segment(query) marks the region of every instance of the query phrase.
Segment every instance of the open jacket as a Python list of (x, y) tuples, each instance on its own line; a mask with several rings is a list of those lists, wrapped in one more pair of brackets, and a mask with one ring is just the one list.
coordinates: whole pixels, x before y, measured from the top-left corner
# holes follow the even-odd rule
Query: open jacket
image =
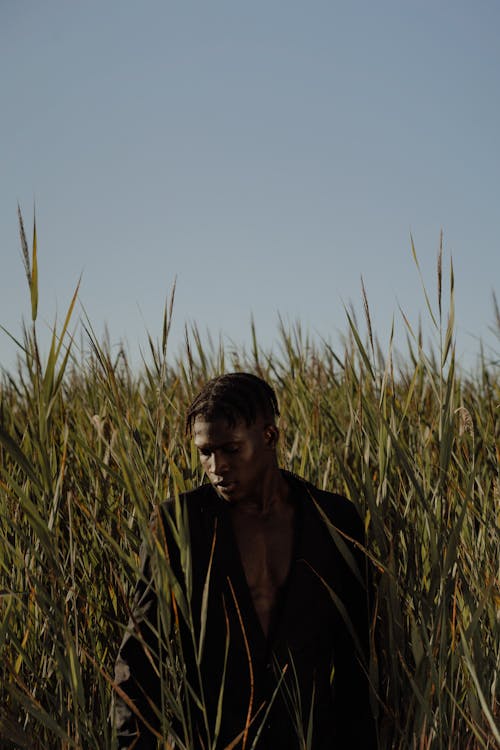
[[(319, 490), (293, 474), (282, 472), (289, 483), (296, 506), (295, 538), (290, 571), (277, 603), (270, 631), (266, 639), (255, 611), (238, 550), (227, 505), (209, 484), (180, 496), (179, 508), (188, 520), (191, 560), (180, 552), (176, 537), (175, 505), (169, 501), (162, 506), (154, 536), (164, 548), (179, 588), (170, 583), (161, 595), (171, 599), (159, 608), (157, 579), (151, 554), (142, 546), (142, 574), (135, 595), (131, 620), (119, 652), (116, 667), (117, 692), (114, 713), (120, 748), (152, 749), (157, 746), (153, 729), (159, 731), (161, 715), (188, 750), (206, 749), (217, 734), (217, 749), (264, 750), (333, 750), (347, 748), (368, 750), (376, 747), (374, 724), (370, 713), (367, 665), (370, 599), (362, 523), (353, 505), (345, 497)], [(159, 676), (164, 660), (170, 660), (170, 673), (185, 676), (162, 691)], [(177, 703), (190, 718), (187, 724), (177, 712), (169, 712), (168, 690), (178, 693)], [(195, 636), (195, 645), (181, 613), (189, 599)], [(172, 645), (161, 653), (161, 641)], [(167, 609), (170, 614), (166, 619), (159, 614)], [(140, 713), (140, 719), (131, 707), (131, 701)], [(202, 633), (203, 649), (198, 648)]]

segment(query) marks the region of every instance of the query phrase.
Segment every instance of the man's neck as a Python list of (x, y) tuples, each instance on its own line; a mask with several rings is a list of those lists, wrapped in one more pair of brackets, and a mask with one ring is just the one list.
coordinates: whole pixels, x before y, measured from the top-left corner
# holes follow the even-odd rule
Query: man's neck
[(232, 511), (239, 514), (246, 514), (264, 519), (271, 516), (277, 515), (289, 505), (290, 489), (289, 485), (277, 465), (264, 479), (261, 491), (254, 496), (242, 499), (232, 507)]

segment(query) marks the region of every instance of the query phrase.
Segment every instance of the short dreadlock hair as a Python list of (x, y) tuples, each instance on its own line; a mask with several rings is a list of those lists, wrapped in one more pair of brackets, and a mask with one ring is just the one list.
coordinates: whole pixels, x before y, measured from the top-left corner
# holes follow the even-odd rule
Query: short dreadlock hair
[(225, 419), (232, 428), (241, 418), (249, 426), (254, 423), (259, 415), (274, 421), (279, 414), (278, 404), (276, 395), (272, 387), (262, 379), (250, 373), (238, 372), (232, 372), (209, 380), (191, 404), (187, 412), (185, 429), (187, 434), (191, 434), (195, 419), (200, 416), (209, 421)]

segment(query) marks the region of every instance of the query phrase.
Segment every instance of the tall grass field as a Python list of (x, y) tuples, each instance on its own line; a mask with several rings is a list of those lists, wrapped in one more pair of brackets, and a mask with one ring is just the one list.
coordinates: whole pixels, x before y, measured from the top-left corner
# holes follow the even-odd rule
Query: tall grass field
[[(32, 314), (18, 342), (19, 366), (0, 380), (0, 748), (109, 750), (117, 745), (108, 717), (113, 693), (113, 666), (126, 623), (138, 571), (141, 539), (154, 546), (149, 519), (156, 506), (203, 481), (195, 450), (183, 433), (187, 406), (206, 380), (224, 371), (248, 369), (274, 385), (280, 402), (280, 464), (323, 488), (343, 493), (352, 500), (364, 520), (376, 587), (369, 666), (381, 749), (456, 750), (499, 748), (500, 624), (500, 366), (486, 356), (470, 376), (456, 370), (453, 268), (444, 272), (440, 252), (437, 267), (438, 294), (435, 302), (422, 290), (422, 303), (434, 333), (435, 345), (424, 346), (420, 332), (406, 319), (407, 354), (393, 355), (391, 343), (383, 353), (372, 330), (367, 297), (362, 290), (366, 319), (361, 328), (347, 312), (344, 344), (338, 349), (314, 342), (297, 326), (279, 328), (280, 344), (270, 355), (261, 349), (254, 329), (251, 350), (230, 351), (204, 344), (195, 326), (187, 332), (184, 354), (173, 357), (167, 348), (174, 296), (167, 303), (158, 340), (146, 335), (149, 351), (140, 372), (130, 366), (126, 353), (98, 340), (88, 319), (83, 324), (88, 345), (84, 352), (72, 340), (77, 290), (43, 357), (37, 341), (38, 271), (35, 231), (28, 243), (20, 217), (21, 240)], [(182, 714), (182, 690), (171, 675), (166, 677), (165, 716)], [(188, 574), (188, 542), (179, 517), (179, 541)], [(207, 728), (206, 750), (224, 750)], [(173, 747), (167, 724), (157, 747)], [(167, 588), (176, 584), (166, 575), (160, 584)], [(500, 359), (500, 317), (496, 308), (499, 343)]]

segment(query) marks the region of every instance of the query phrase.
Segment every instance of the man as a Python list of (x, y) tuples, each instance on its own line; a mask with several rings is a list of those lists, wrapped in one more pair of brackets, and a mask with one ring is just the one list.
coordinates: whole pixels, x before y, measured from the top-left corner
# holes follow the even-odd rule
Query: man
[(115, 716), (120, 748), (156, 748), (156, 736), (175, 738), (175, 748), (233, 748), (237, 750), (300, 750), (368, 749), (376, 747), (374, 724), (370, 714), (367, 669), (369, 618), (369, 591), (363, 547), (363, 526), (352, 504), (341, 496), (322, 491), (278, 467), (276, 448), (279, 436), (276, 418), (279, 414), (275, 393), (265, 381), (248, 373), (232, 373), (210, 380), (190, 406), (185, 429), (193, 439), (209, 483), (164, 504), (152, 532), (155, 543), (142, 550), (143, 568), (128, 631), (121, 646), (116, 668), (117, 694)]

